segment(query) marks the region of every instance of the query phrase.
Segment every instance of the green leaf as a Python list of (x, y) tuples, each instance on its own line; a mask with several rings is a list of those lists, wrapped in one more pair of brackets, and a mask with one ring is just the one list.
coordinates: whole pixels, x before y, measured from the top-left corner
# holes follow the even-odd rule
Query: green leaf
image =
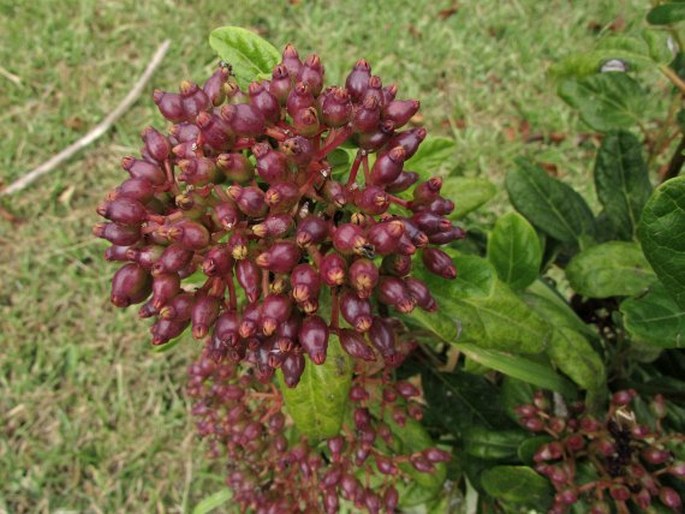
[(600, 201), (604, 207), (608, 219), (621, 231), (624, 238), (631, 239), (635, 236), (640, 215), (651, 193), (652, 189), (649, 179), (647, 166), (642, 156), (641, 150), (642, 146), (638, 139), (630, 132), (622, 131), (608, 134), (603, 140), (595, 161), (594, 177), (597, 193)]
[(446, 165), (449, 170), (454, 169), (456, 142), (452, 139), (443, 137), (429, 136), (421, 143), (416, 153), (410, 159), (405, 162), (405, 169), (415, 171), (425, 179), (435, 175), (439, 168)]
[(483, 427), (475, 426), (465, 432), (464, 437), (464, 451), (468, 454), (475, 457), (484, 459), (495, 460), (505, 459), (517, 456), (517, 450), (522, 441), (530, 436), (522, 430), (493, 430)]
[(669, 2), (657, 6), (651, 9), (648, 13), (646, 18), (649, 23), (655, 25), (666, 25), (679, 22), (685, 20), (685, 3), (681, 2)]
[(551, 504), (553, 493), (549, 481), (535, 472), (532, 468), (524, 466), (495, 466), (483, 472), (481, 476), (481, 483), (486, 492), (490, 495), (505, 502), (527, 505), (533, 507), (545, 509)]
[(601, 358), (586, 339), (579, 333), (571, 329), (563, 327), (557, 327), (554, 331), (547, 353), (554, 364), (577, 384), (584, 389), (598, 393), (605, 385), (605, 368)]
[(582, 321), (564, 299), (541, 280), (536, 280), (521, 296), (525, 303), (534, 310), (551, 325), (557, 327), (566, 327), (574, 330), (582, 334), (587, 337), (594, 339), (598, 337), (595, 331)]
[(573, 289), (584, 296), (595, 298), (606, 298), (614, 296), (629, 296), (641, 293), (654, 281), (655, 276), (638, 243), (617, 241), (612, 241), (588, 248), (579, 253), (571, 260), (566, 268), (565, 272), (570, 284)]
[(657, 282), (651, 286), (648, 293), (638, 298), (627, 299), (621, 303), (620, 310), (623, 316), (623, 322), (627, 331), (632, 335), (649, 344), (661, 348), (680, 348), (685, 347), (685, 312), (677, 305), (661, 283)]
[(483, 178), (457, 177), (449, 177), (444, 180), (441, 190), (441, 195), (451, 200), (455, 203), (455, 210), (447, 217), (454, 220), (462, 218), (467, 214), (479, 208), (493, 198), (497, 194), (497, 189), (495, 185), (487, 179)]
[(473, 344), (460, 343), (455, 345), (470, 358), (492, 369), (511, 377), (536, 386), (540, 388), (556, 391), (569, 398), (575, 397), (576, 389), (572, 383), (562, 377), (549, 367), (521, 356), (483, 349)]
[(487, 427), (491, 429), (505, 427), (510, 423), (501, 401), (498, 389), (489, 381), (483, 377), (460, 371), (449, 373), (443, 373), (431, 366), (422, 368), (421, 379), (424, 395), (428, 404), (422, 423), (427, 426), (440, 426), (457, 437), (461, 437), (462, 432), (475, 425)]
[(558, 89), (559, 96), (572, 107), (578, 110), (582, 120), (593, 129), (602, 132), (606, 132), (617, 129), (632, 127), (639, 123), (643, 116), (645, 103), (647, 99), (645, 93), (636, 81), (625, 73), (613, 72), (594, 75), (580, 79), (567, 79), (561, 82)]
[(644, 208), (638, 230), (638, 235), (641, 241), (644, 253), (659, 278), (681, 308), (685, 308), (685, 176), (669, 180), (656, 189)]
[(536, 232), (526, 219), (517, 213), (508, 213), (498, 219), (488, 239), (487, 250), (487, 257), (494, 267), (500, 279), (514, 289), (524, 289), (534, 281), (538, 276), (542, 258), (542, 248)]
[(633, 37), (620, 36), (606, 38), (593, 50), (586, 52), (573, 54), (565, 58), (551, 67), (550, 72), (551, 76), (558, 79), (573, 78), (582, 78), (600, 73), (603, 67), (607, 62), (617, 60), (623, 63), (628, 71), (637, 71), (653, 67), (655, 63), (650, 53), (650, 49), (647, 42)]
[(668, 32), (660, 29), (646, 28), (641, 34), (648, 47), (651, 59), (657, 63), (662, 64), (669, 64), (673, 59), (673, 53), (669, 47), (668, 40), (670, 36)]
[(223, 505), (231, 499), (233, 495), (231, 489), (223, 489), (205, 498), (192, 509), (192, 514), (207, 514)]
[(241, 88), (246, 88), (249, 83), (257, 79), (259, 75), (270, 74), (273, 68), (281, 59), (279, 51), (267, 41), (251, 31), (235, 26), (224, 26), (211, 31), (209, 38), (209, 44), (217, 53), (221, 59), (231, 65), (233, 73)]
[(549, 176), (540, 168), (525, 160), (518, 160), (518, 168), (508, 173), (506, 178), (505, 185), (511, 201), (515, 208), (522, 214), (536, 227), (557, 240), (568, 243), (577, 243), (594, 233), (594, 219), (591, 211), (584, 199), (569, 186)]
[(345, 412), (347, 404), (353, 369), (353, 363), (347, 354), (341, 349), (337, 336), (330, 334), (327, 358), (323, 365), (316, 365), (308, 359), (299, 384), (294, 388), (288, 388), (283, 381), (282, 373), (278, 372), (278, 382), (284, 398), (286, 408), (300, 433), (315, 441), (335, 436), (339, 433)]

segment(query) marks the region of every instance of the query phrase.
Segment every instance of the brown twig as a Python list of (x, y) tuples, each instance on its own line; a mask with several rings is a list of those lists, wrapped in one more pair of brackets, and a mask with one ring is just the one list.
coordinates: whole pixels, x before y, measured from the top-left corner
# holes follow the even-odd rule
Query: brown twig
[(685, 162), (685, 136), (684, 134), (679, 144), (671, 158), (667, 167), (663, 173), (661, 173), (660, 178), (661, 183), (678, 176)]
[(48, 173), (105, 134), (111, 127), (124, 113), (130, 109), (140, 96), (147, 83), (165, 56), (170, 45), (170, 40), (165, 40), (158, 48), (143, 73), (126, 96), (113, 111), (109, 113), (105, 119), (84, 136), (61, 151), (47, 161), (12, 183), (0, 192), (0, 196), (10, 195), (24, 189), (40, 177)]

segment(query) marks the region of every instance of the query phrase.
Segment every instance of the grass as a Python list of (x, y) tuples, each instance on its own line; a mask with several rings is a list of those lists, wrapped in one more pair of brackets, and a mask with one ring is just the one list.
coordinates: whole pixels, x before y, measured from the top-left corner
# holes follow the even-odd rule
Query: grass
[(0, 512), (17, 513), (92, 512), (96, 513), (189, 512), (198, 501), (222, 487), (221, 467), (203, 460), (202, 445), (194, 439), (183, 392), (185, 367), (198, 351), (198, 344), (186, 339), (173, 351), (162, 355), (150, 351), (146, 329), (132, 310), (118, 311), (108, 303), (109, 280), (115, 268), (102, 260), (103, 243), (91, 237), (90, 228), (97, 220), (93, 210), (106, 191), (121, 180), (120, 156), (138, 151), (140, 129), (151, 122), (161, 127), (161, 119), (148, 96), (153, 87), (172, 89), (183, 78), (203, 79), (216, 61), (205, 40), (213, 27), (230, 24), (252, 27), (279, 47), (291, 40), (305, 55), (316, 49), (326, 66), (329, 82), (339, 82), (358, 57), (365, 57), (386, 82), (399, 82), (401, 95), (420, 98), (425, 122), (432, 133), (453, 137), (458, 144), (453, 160), (444, 166), (453, 173), (487, 176), (499, 184), (515, 156), (526, 154), (558, 166), (559, 174), (581, 185), (588, 182), (587, 152), (570, 136), (558, 145), (524, 144), (518, 130), (525, 121), (533, 134), (577, 134), (577, 120), (555, 95), (553, 86), (545, 80), (545, 68), (564, 55), (590, 46), (596, 34), (587, 24), (606, 26), (620, 13), (626, 21), (639, 20), (647, 2), (596, 0), (538, 2), (534, 0), (463, 2), (457, 12), (445, 18), (450, 2), (409, 1), (223, 2), (52, 0), (17, 2), (0, 0), (0, 72), (0, 180), (7, 184), (59, 151), (101, 120), (126, 93), (161, 40), (169, 36), (174, 45), (144, 97), (108, 135), (29, 189), (1, 203), (21, 220), (14, 225), (0, 217)]

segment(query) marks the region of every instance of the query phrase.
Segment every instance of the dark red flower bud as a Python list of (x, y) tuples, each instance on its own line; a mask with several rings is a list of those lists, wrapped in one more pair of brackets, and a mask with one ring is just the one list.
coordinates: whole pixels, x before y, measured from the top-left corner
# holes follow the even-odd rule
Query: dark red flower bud
[[(384, 274), (392, 275), (402, 277), (408, 275), (411, 270), (411, 257), (406, 255), (398, 254), (391, 254), (384, 257), (380, 269), (380, 271)], [(420, 301), (416, 298), (418, 302), (420, 306)]]
[(365, 132), (371, 132), (378, 129), (380, 120), (380, 105), (378, 100), (374, 96), (364, 98), (363, 104), (354, 107), (352, 111), (351, 122), (357, 131), (364, 133)]
[(398, 133), (389, 140), (385, 147), (386, 151), (389, 151), (399, 145), (404, 147), (405, 151), (405, 159), (410, 159), (416, 152), (420, 144), (425, 138), (427, 134), (427, 130), (421, 127)]
[(178, 273), (163, 273), (155, 275), (152, 285), (152, 297), (153, 305), (158, 311), (174, 297), (180, 292), (180, 279)]
[(324, 183), (323, 190), (323, 194), (326, 199), (331, 202), (337, 207), (342, 207), (347, 204), (347, 200), (345, 194), (345, 190), (342, 184), (336, 181), (332, 180), (328, 180)]
[(243, 259), (236, 262), (236, 278), (243, 289), (250, 303), (256, 302), (261, 293), (260, 281), (261, 279), (261, 271), (257, 265), (251, 260)]
[(423, 453), (415, 453), (410, 456), (410, 462), (414, 468), (418, 471), (428, 473), (432, 473), (435, 469), (434, 465), (424, 457)]
[(657, 465), (662, 464), (668, 461), (671, 457), (670, 452), (656, 448), (650, 447), (642, 451), (641, 455), (642, 459), (648, 463), (653, 465)]
[(355, 65), (351, 73), (346, 78), (345, 86), (349, 93), (352, 100), (357, 101), (361, 100), (368, 87), (368, 83), (371, 76), (371, 68), (367, 61), (360, 59)]
[(290, 92), (292, 83), (286, 65), (280, 64), (273, 69), (272, 75), (272, 79), (269, 84), (268, 88), (270, 93), (276, 97), (280, 105), (284, 105)]
[(355, 195), (355, 204), (363, 213), (374, 216), (380, 215), (387, 211), (389, 204), (388, 196), (383, 189), (377, 186), (369, 186), (364, 189), (359, 191)]
[(176, 273), (189, 264), (194, 255), (194, 252), (179, 244), (172, 244), (162, 251), (163, 252), (159, 258), (152, 267), (153, 274), (168, 273)]
[(265, 127), (265, 118), (261, 111), (253, 105), (245, 104), (226, 104), (221, 107), (220, 112), (220, 116), (228, 125), (237, 136), (249, 138), (258, 137), (263, 135)]
[(394, 253), (398, 247), (405, 230), (402, 222), (398, 220), (390, 220), (392, 221), (378, 223), (369, 228), (367, 235), (368, 242), (373, 248), (375, 253), (379, 255), (388, 255)]
[(402, 279), (391, 276), (384, 276), (380, 278), (378, 290), (378, 301), (394, 307), (399, 311), (405, 313), (409, 313), (414, 309), (416, 302), (412, 296), (408, 288)]
[(454, 279), (457, 275), (457, 271), (450, 256), (443, 251), (436, 248), (424, 248), (422, 252), (422, 259), (425, 266), (430, 272), (447, 279)]
[(320, 276), (313, 266), (307, 263), (303, 263), (296, 266), (292, 271), (290, 277), (290, 281), (292, 289), (292, 295), (296, 302), (301, 303), (305, 302), (311, 299), (316, 300), (318, 297), (321, 284)]
[(298, 133), (306, 137), (314, 137), (320, 130), (320, 125), (317, 112), (315, 107), (312, 106), (296, 111), (293, 116), (293, 125)]
[(312, 244), (318, 245), (325, 240), (329, 232), (329, 226), (328, 222), (318, 216), (310, 215), (299, 221), (296, 231), (296, 236), (295, 236), (297, 244), (304, 248)]
[(572, 434), (567, 437), (565, 441), (565, 445), (568, 450), (572, 452), (576, 452), (582, 450), (585, 446), (585, 440), (582, 435), (578, 434)]
[(369, 79), (366, 92), (364, 94), (362, 100), (362, 104), (369, 99), (372, 98), (377, 102), (380, 107), (383, 107), (384, 103), (384, 96), (382, 90), (382, 81), (380, 77), (376, 75), (372, 75)]
[(308, 85), (301, 83), (297, 83), (294, 88), (291, 89), (286, 102), (286, 109), (289, 115), (294, 118), (301, 112), (311, 107), (315, 106), (315, 99)]
[(299, 72), (303, 65), (300, 59), (297, 51), (292, 44), (287, 44), (283, 50), (282, 59), (281, 65), (286, 68), (290, 76), (294, 80), (298, 76)]
[(285, 235), (289, 233), (293, 227), (293, 218), (288, 214), (282, 213), (280, 214), (270, 214), (262, 223), (254, 225), (251, 228), (254, 234), (261, 238), (267, 237), (272, 238), (277, 238)]
[(247, 157), (240, 153), (223, 153), (216, 157), (216, 164), (219, 170), (226, 176), (229, 181), (240, 183), (246, 183), (254, 178), (254, 167)]
[(236, 311), (225, 311), (217, 318), (214, 330), (214, 337), (218, 339), (221, 343), (231, 346), (236, 345), (240, 338), (239, 330), (240, 328), (240, 319)]
[(328, 88), (318, 99), (320, 114), (321, 112), (321, 119), (327, 126), (335, 128), (341, 127), (349, 121), (352, 110), (352, 105), (350, 101), (349, 93), (345, 88)]
[(265, 87), (266, 82), (254, 82), (249, 85), (248, 90), (250, 98), (250, 103), (260, 111), (264, 117), (267, 123), (273, 124), (281, 119), (281, 109), (278, 98)]
[(159, 186), (165, 183), (167, 179), (165, 174), (159, 166), (147, 161), (136, 159), (130, 156), (127, 156), (122, 159), (122, 168), (127, 171), (132, 178), (138, 178), (146, 180), (155, 186)]
[(179, 175), (178, 179), (194, 186), (204, 186), (217, 180), (217, 171), (215, 161), (211, 159), (203, 157), (193, 159), (184, 159), (179, 161), (178, 165), (182, 172)]
[(225, 93), (223, 87), (227, 81), (229, 76), (229, 69), (225, 66), (219, 66), (203, 85), (203, 89), (210, 101), (212, 105), (217, 106), (224, 102), (225, 98)]
[(172, 152), (174, 156), (178, 159), (194, 159), (203, 156), (203, 152), (201, 148), (196, 141), (185, 141), (187, 142), (180, 143), (176, 145), (172, 148)]
[(435, 233), (448, 231), (453, 227), (450, 221), (429, 211), (423, 211), (412, 216), (412, 220), (421, 231), (427, 235), (435, 234)]
[(191, 310), (195, 300), (195, 295), (188, 293), (183, 293), (176, 296), (166, 305), (159, 310), (159, 316), (164, 319), (185, 321), (191, 319)]
[(395, 100), (384, 106), (382, 118), (392, 120), (396, 127), (400, 127), (406, 124), (418, 111), (420, 107), (420, 103), (415, 100), (407, 100), (401, 101)]
[(422, 452), (424, 456), (429, 462), (433, 463), (448, 462), (451, 460), (451, 456), (449, 452), (436, 448), (428, 448)]
[(205, 226), (199, 223), (189, 220), (184, 220), (168, 229), (168, 235), (169, 239), (188, 249), (195, 250), (201, 250), (207, 247), (210, 242), (210, 236), (209, 232)]
[(168, 139), (158, 131), (152, 127), (148, 126), (142, 132), (141, 136), (143, 140), (147, 154), (155, 160), (161, 162), (168, 158), (171, 150), (171, 145)]
[(185, 113), (180, 95), (173, 93), (165, 92), (156, 88), (153, 93), (153, 99), (161, 114), (168, 120), (172, 122), (179, 122), (187, 119), (186, 113)]
[(280, 213), (288, 212), (299, 202), (301, 195), (298, 187), (292, 182), (279, 182), (271, 185), (265, 194), (264, 200), (270, 208), (272, 213)]
[(300, 260), (301, 254), (301, 250), (294, 242), (287, 240), (274, 243), (269, 249), (258, 256), (255, 260), (257, 265), (275, 273), (290, 273)]
[(364, 258), (359, 258), (352, 263), (349, 269), (349, 281), (351, 285), (355, 290), (360, 298), (368, 298), (378, 283), (379, 279), (379, 274), (378, 269), (371, 260)]
[(218, 116), (205, 112), (200, 112), (196, 119), (196, 123), (201, 133), (201, 141), (215, 150), (222, 151), (226, 150), (234, 144), (235, 140), (235, 136), (231, 127), (225, 120)]
[(342, 348), (350, 355), (354, 358), (369, 361), (375, 361), (375, 356), (372, 350), (366, 343), (361, 335), (354, 330), (346, 329), (342, 329), (339, 333), (340, 340)]
[(610, 493), (612, 498), (617, 501), (629, 501), (631, 494), (628, 488), (622, 485), (613, 485), (610, 489)]
[(397, 490), (394, 486), (390, 485), (386, 488), (383, 499), (383, 503), (386, 509), (389, 513), (395, 512), (398, 506), (399, 502), (399, 494)]
[(373, 321), (370, 301), (359, 298), (354, 292), (347, 290), (340, 296), (340, 311), (344, 319), (358, 332), (365, 332), (369, 330)]
[(347, 271), (347, 262), (342, 256), (335, 252), (332, 252), (325, 255), (321, 260), (319, 269), (321, 278), (324, 283), (330, 287), (338, 286), (344, 284)]
[(325, 322), (321, 317), (315, 315), (306, 317), (302, 322), (299, 334), (299, 341), (303, 349), (307, 352), (314, 363), (320, 365), (325, 362), (328, 344), (328, 335), (329, 337), (328, 327)]
[(263, 334), (269, 336), (275, 333), (279, 325), (283, 324), (290, 317), (292, 310), (292, 302), (288, 297), (282, 294), (269, 294), (264, 299), (262, 303), (262, 308), (261, 325)]
[(617, 392), (613, 394), (611, 400), (614, 405), (619, 406), (625, 406), (629, 404), (636, 395), (636, 392), (633, 390), (623, 390)]
[(256, 169), (258, 174), (263, 180), (269, 184), (286, 180), (288, 172), (288, 164), (286, 156), (282, 153), (273, 149), (268, 142), (257, 143), (251, 150), (257, 160)]
[(437, 310), (437, 303), (425, 283), (412, 277), (408, 277), (403, 280), (409, 291), (410, 295), (421, 308), (430, 312)]
[(314, 156), (314, 147), (309, 139), (298, 135), (287, 139), (280, 144), (280, 149), (287, 158), (298, 167), (304, 167), (309, 164)]
[(578, 497), (575, 491), (571, 489), (566, 489), (561, 491), (555, 495), (555, 502), (565, 505), (573, 505), (578, 501)]
[[(261, 303), (255, 302), (247, 305), (243, 311), (241, 322), (239, 329), (239, 333), (241, 337), (246, 339), (249, 338), (255, 334), (261, 321)], [(260, 341), (255, 340), (258, 346), (259, 342)]]
[(220, 304), (219, 299), (213, 296), (205, 295), (199, 295), (196, 299), (191, 311), (192, 334), (194, 338), (199, 339), (203, 338), (208, 334), (210, 326), (213, 326), (219, 314)]
[(115, 223), (99, 223), (94, 226), (92, 231), (95, 236), (105, 239), (116, 245), (125, 246), (133, 245), (141, 239), (140, 226), (138, 225), (123, 225)]
[(172, 126), (169, 131), (175, 145), (176, 144), (186, 142), (196, 142), (199, 135), (200, 131), (196, 124), (184, 122), (183, 123), (179, 123)]
[(121, 267), (114, 275), (112, 280), (111, 301), (115, 306), (122, 308), (130, 305), (139, 303), (146, 299), (150, 294), (152, 289), (152, 279), (148, 271), (139, 265), (134, 263), (130, 263)]
[(129, 250), (135, 256), (139, 250), (139, 249), (129, 246), (125, 246), (113, 245), (105, 249), (104, 256), (107, 261), (114, 262), (126, 262), (132, 259), (129, 256)]
[(459, 227), (453, 226), (448, 231), (435, 233), (428, 236), (428, 240), (430, 244), (443, 245), (456, 240), (463, 239), (466, 237), (465, 231)]
[(373, 321), (369, 331), (369, 339), (372, 344), (380, 353), (384, 359), (391, 365), (397, 361), (398, 356), (396, 348), (396, 335), (390, 321), (386, 319), (378, 317), (373, 317)]
[(560, 442), (554, 441), (554, 442), (543, 444), (536, 452), (534, 456), (535, 462), (540, 462), (560, 459), (563, 455), (563, 447)]
[(343, 255), (356, 254), (366, 256), (373, 251), (369, 248), (367, 239), (364, 236), (363, 229), (356, 225), (351, 223), (344, 223), (333, 229), (332, 242), (335, 249)]
[(147, 212), (145, 206), (137, 200), (125, 196), (121, 196), (113, 200), (102, 203), (97, 209), (98, 214), (115, 222), (123, 224), (139, 224), (147, 219)]
[(176, 320), (160, 319), (151, 327), (152, 341), (152, 345), (161, 345), (182, 334), (189, 324), (189, 320)]
[(399, 177), (402, 172), (403, 166), (405, 159), (405, 149), (401, 146), (397, 146), (388, 152), (378, 157), (373, 166), (371, 172), (371, 184), (382, 186), (391, 184)]
[(295, 387), (300, 382), (300, 378), (304, 369), (304, 356), (300, 353), (290, 352), (281, 365), (281, 370), (283, 373), (283, 379), (288, 387)]
[(114, 197), (126, 197), (140, 202), (144, 204), (150, 201), (154, 195), (154, 189), (152, 185), (148, 180), (140, 178), (129, 178), (116, 188)]
[(182, 105), (187, 119), (194, 119), (200, 112), (205, 111), (210, 108), (211, 103), (206, 93), (196, 84), (187, 81), (183, 81), (180, 86), (180, 93)]
[(300, 69), (297, 76), (297, 81), (307, 84), (314, 96), (318, 96), (323, 87), (324, 68), (317, 54), (309, 55)]
[(265, 202), (263, 191), (257, 187), (252, 186), (242, 187), (235, 185), (228, 188), (228, 193), (236, 202), (241, 211), (248, 216), (255, 218), (260, 218), (265, 216), (268, 211), (268, 206)]
[(360, 149), (371, 151), (377, 151), (387, 143), (394, 134), (394, 124), (388, 120), (381, 120), (375, 130), (355, 134), (357, 143)]

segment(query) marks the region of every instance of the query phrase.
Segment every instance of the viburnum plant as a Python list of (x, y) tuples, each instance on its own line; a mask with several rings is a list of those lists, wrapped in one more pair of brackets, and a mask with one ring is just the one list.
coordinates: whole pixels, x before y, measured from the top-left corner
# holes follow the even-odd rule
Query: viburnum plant
[[(489, 224), (468, 215), (497, 193), (489, 180), (443, 174), (455, 152), (453, 140), (431, 136), (416, 122), (419, 101), (397, 97), (400, 87), (385, 83), (360, 59), (338, 86), (329, 86), (319, 55), (302, 58), (291, 44), (281, 52), (248, 30), (226, 26), (211, 33), (210, 43), (223, 61), (202, 86), (185, 80), (177, 92), (154, 91), (153, 99), (169, 125), (168, 134), (146, 127), (140, 157), (123, 157), (127, 179), (107, 195), (97, 212), (110, 221), (96, 225), (94, 234), (111, 242), (105, 259), (121, 263), (112, 280), (111, 301), (120, 308), (140, 303), (139, 316), (152, 319), (152, 343), (159, 352), (173, 348), (187, 331), (204, 346), (189, 370), (188, 390), (198, 431), (212, 456), (223, 464), (230, 493), (211, 497), (194, 511), (201, 514), (223, 501), (235, 511), (267, 513), (324, 512), (414, 513), (484, 512), (681, 512), (685, 455), (685, 360), (681, 352), (685, 321), (685, 263), (680, 246), (685, 228), (685, 181), (672, 177), (654, 190), (642, 143), (621, 114), (621, 97), (608, 85), (633, 79), (616, 62), (627, 56), (623, 44), (609, 44), (598, 54), (561, 62), (562, 96), (574, 105), (601, 104), (602, 108), (581, 107), (581, 117), (599, 131), (593, 179), (603, 211), (596, 216), (581, 194), (527, 160), (506, 176), (506, 188), (514, 209)], [(677, 84), (679, 52), (663, 73)], [(677, 161), (662, 179), (679, 173)], [(646, 37), (650, 50), (662, 39)]]

